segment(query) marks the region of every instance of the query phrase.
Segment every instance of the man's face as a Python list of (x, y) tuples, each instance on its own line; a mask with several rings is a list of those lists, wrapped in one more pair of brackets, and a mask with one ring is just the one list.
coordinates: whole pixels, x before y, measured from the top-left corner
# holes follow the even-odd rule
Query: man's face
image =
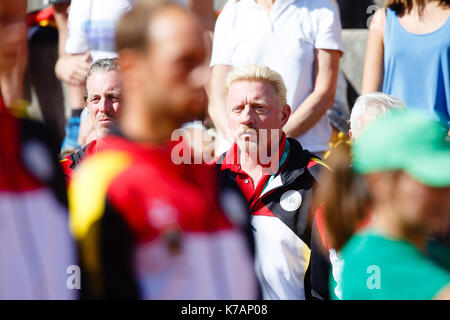
[(7, 1), (1, 0), (0, 3), (0, 72), (11, 69), (16, 63), (20, 54), (22, 54), (23, 46), (26, 45), (27, 36), (27, 32), (25, 19), (26, 9), (26, 1), (21, 0)]
[(272, 146), (271, 142), (278, 137), (278, 141), (273, 142), (278, 143), (282, 133), (282, 128), (289, 118), (291, 108), (287, 105), (281, 107), (274, 88), (270, 83), (263, 81), (236, 81), (230, 87), (228, 93), (226, 106), (228, 121), (234, 140), (240, 149), (246, 152), (254, 151)]
[(90, 116), (97, 134), (97, 138), (100, 138), (106, 135), (114, 124), (116, 123), (121, 103), (121, 96), (122, 88), (118, 71), (110, 71), (106, 72), (98, 71), (91, 74), (87, 81), (86, 86), (88, 95), (87, 98), (87, 104)]
[(149, 27), (150, 47), (143, 58), (141, 66), (141, 78), (144, 84), (144, 94), (146, 98), (147, 104), (180, 123), (195, 119), (204, 114), (206, 106), (206, 94), (203, 86), (207, 83), (208, 69), (206, 58), (205, 40), (196, 20), (188, 14), (176, 8), (169, 8), (158, 14)]

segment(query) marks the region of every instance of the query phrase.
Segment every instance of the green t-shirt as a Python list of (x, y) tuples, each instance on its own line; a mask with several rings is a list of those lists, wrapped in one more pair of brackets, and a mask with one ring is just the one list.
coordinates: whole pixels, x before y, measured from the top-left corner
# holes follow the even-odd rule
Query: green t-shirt
[(340, 252), (344, 265), (341, 276), (342, 294), (343, 300), (425, 300), (431, 299), (444, 287), (450, 284), (450, 272), (441, 267), (425, 255), (409, 242), (396, 239), (391, 239), (371, 231), (354, 234)]

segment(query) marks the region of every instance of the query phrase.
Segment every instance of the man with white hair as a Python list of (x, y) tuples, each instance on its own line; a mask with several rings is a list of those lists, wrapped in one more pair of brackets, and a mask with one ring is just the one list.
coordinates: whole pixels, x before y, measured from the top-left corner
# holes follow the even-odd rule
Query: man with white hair
[(233, 137), (234, 145), (216, 161), (224, 174), (232, 181), (237, 184), (248, 201), (255, 244), (255, 268), (262, 291), (263, 299), (304, 299), (310, 297), (309, 265), (312, 242), (309, 215), (312, 191), (316, 181), (315, 177), (321, 161), (308, 151), (303, 149), (297, 139), (287, 138), (282, 129), (291, 114), (291, 108), (286, 102), (286, 88), (282, 77), (276, 72), (265, 66), (249, 65), (230, 72), (226, 78), (227, 101), (226, 110), (230, 132), (229, 136)]
[(368, 93), (359, 97), (356, 101), (351, 112), (350, 121), (350, 127), (349, 134), (351, 139), (358, 139), (365, 127), (371, 122), (380, 116), (390, 113), (394, 110), (401, 110), (406, 109), (405, 104), (399, 99), (393, 96), (379, 92), (371, 92), (373, 93)]
[[(383, 115), (388, 114), (395, 110), (402, 110), (406, 109), (405, 104), (399, 99), (393, 96), (379, 92), (372, 92), (358, 97), (352, 109), (350, 117), (350, 126), (349, 135), (351, 140), (357, 140), (369, 124)], [(343, 266), (343, 261), (334, 249), (327, 244), (325, 225), (323, 222), (323, 212), (320, 207), (315, 214), (316, 219), (313, 228), (313, 234), (317, 234), (321, 240), (314, 243), (320, 246), (322, 250), (314, 250), (311, 259), (311, 264), (313, 269), (317, 275), (328, 275), (332, 270), (334, 284), (333, 293), (337, 298), (341, 299), (342, 295), (340, 277)], [(312, 276), (312, 282), (316, 289), (319, 296), (328, 299), (329, 285), (314, 274)], [(329, 250), (329, 256), (322, 255), (328, 250)], [(369, 221), (367, 219), (361, 226)], [(328, 155), (324, 157), (327, 159)]]

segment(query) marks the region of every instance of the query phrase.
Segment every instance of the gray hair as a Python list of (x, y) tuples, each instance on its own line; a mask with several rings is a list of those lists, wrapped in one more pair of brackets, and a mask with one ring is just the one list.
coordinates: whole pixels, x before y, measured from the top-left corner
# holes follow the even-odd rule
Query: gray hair
[(372, 92), (358, 97), (352, 109), (349, 121), (353, 139), (357, 139), (361, 135), (361, 131), (366, 127), (368, 123), (374, 120), (382, 115), (389, 114), (394, 110), (402, 110), (406, 109), (406, 105), (399, 99), (393, 96), (379, 92)]
[(103, 58), (95, 61), (90, 67), (87, 74), (85, 84), (84, 97), (84, 101), (87, 101), (88, 96), (87, 87), (87, 82), (89, 78), (93, 73), (100, 72), (105, 72), (118, 71), (118, 59), (116, 58)]

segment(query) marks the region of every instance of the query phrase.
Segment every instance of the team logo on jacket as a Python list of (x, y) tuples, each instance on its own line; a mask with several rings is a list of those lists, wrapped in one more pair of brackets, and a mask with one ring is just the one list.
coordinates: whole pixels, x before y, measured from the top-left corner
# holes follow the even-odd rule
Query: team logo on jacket
[(302, 198), (301, 193), (295, 190), (290, 190), (283, 193), (283, 194), (280, 199), (280, 204), (282, 208), (286, 211), (294, 211), (298, 209), (301, 205), (302, 201)]

